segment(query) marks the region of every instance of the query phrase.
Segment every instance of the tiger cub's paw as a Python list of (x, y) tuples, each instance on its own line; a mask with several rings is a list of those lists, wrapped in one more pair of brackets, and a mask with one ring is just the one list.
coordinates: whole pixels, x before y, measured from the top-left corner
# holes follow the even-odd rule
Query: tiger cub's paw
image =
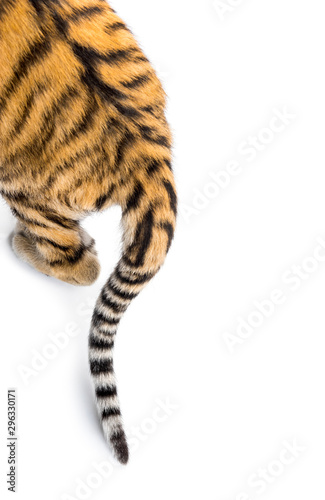
[(58, 253), (57, 258), (50, 262), (38, 249), (34, 238), (22, 224), (18, 223), (16, 227), (12, 242), (13, 249), (17, 257), (30, 265), (40, 272), (48, 276), (54, 277), (70, 284), (82, 286), (88, 286), (94, 283), (98, 278), (100, 271), (100, 266), (95, 248), (94, 242), (86, 233), (82, 235), (85, 240), (84, 242), (87, 246), (80, 249), (76, 249), (76, 257), (72, 261)]
[(87, 249), (76, 263), (63, 262), (62, 264), (58, 264), (52, 268), (52, 275), (63, 281), (74, 285), (83, 286), (88, 286), (94, 283), (97, 279), (100, 273), (100, 265), (96, 255), (92, 251)]

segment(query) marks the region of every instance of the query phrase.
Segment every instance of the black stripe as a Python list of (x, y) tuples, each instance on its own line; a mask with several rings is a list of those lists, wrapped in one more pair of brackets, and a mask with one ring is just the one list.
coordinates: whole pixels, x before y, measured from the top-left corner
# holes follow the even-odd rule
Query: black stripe
[(154, 138), (150, 138), (150, 140), (154, 143), (158, 145), (163, 146), (167, 148), (171, 148), (171, 145), (167, 137), (158, 135), (158, 136)]
[(28, 52), (21, 57), (17, 64), (12, 77), (9, 83), (5, 87), (4, 94), (0, 98), (0, 112), (3, 107), (5, 102), (5, 101), (10, 95), (16, 89), (19, 84), (28, 73), (33, 66), (43, 59), (47, 55), (51, 48), (51, 44), (48, 35), (40, 41), (34, 42), (29, 48)]
[(99, 107), (97, 100), (92, 96), (90, 96), (90, 99), (87, 105), (87, 107), (83, 115), (78, 122), (74, 124), (73, 128), (69, 131), (63, 142), (64, 144), (70, 142), (72, 138), (78, 137), (86, 132), (94, 122), (96, 112), (98, 111)]
[(52, 17), (54, 21), (56, 27), (59, 33), (60, 33), (65, 37), (69, 27), (67, 21), (63, 19), (59, 13), (53, 9), (52, 8), (51, 13)]
[(104, 55), (93, 49), (85, 47), (77, 43), (73, 43), (72, 48), (74, 53), (83, 64), (85, 71), (81, 78), (91, 91), (96, 88), (100, 95), (106, 100), (112, 101), (119, 100), (123, 100), (127, 98), (127, 96), (117, 89), (109, 85), (102, 80), (97, 73), (94, 64), (97, 60), (102, 60), (108, 63), (107, 57), (109, 56)]
[(134, 189), (132, 193), (127, 200), (125, 210), (123, 211), (123, 215), (127, 214), (129, 211), (134, 210), (138, 208), (142, 197), (144, 196), (145, 192), (143, 186), (140, 181), (137, 181)]
[(164, 180), (164, 186), (168, 194), (170, 202), (170, 206), (176, 217), (177, 213), (177, 196), (174, 189), (172, 185), (168, 180)]
[(148, 105), (148, 106), (141, 107), (140, 109), (146, 113), (148, 113), (156, 117), (156, 113), (157, 109), (153, 106), (152, 105)]
[[(25, 203), (27, 208), (33, 209), (39, 212), (42, 217), (48, 221), (55, 223), (55, 224), (67, 229), (75, 229), (79, 222), (48, 212), (47, 212), (46, 208), (30, 202), (26, 196), (22, 194), (10, 195), (6, 193), (2, 192), (1, 194), (6, 198), (12, 201), (18, 202)], [(45, 224), (29, 218), (17, 210), (17, 208), (11, 208), (12, 213), (17, 217), (20, 218), (26, 222), (41, 227), (49, 229), (49, 226)]]
[[(31, 93), (28, 97), (23, 110), (20, 116), (19, 120), (17, 120), (12, 130), (13, 137), (19, 135), (30, 115), (31, 110), (36, 98), (37, 91), (40, 90), (40, 87), (36, 87), (35, 89), (31, 89)], [(43, 90), (45, 87), (44, 85)]]
[(116, 268), (115, 271), (115, 276), (118, 280), (120, 282), (123, 284), (132, 285), (137, 285), (144, 284), (151, 280), (153, 278), (153, 274), (150, 274), (146, 273), (141, 276), (137, 277), (129, 277), (123, 276), (118, 268)]
[[(127, 49), (118, 49), (114, 51), (112, 51), (104, 55), (100, 55), (100, 59), (101, 59), (110, 64), (114, 64), (119, 63), (123, 61), (130, 60), (134, 59), (134, 54), (139, 53), (139, 49), (135, 47), (131, 47)], [(135, 58), (138, 59), (138, 57)]]
[(132, 300), (138, 296), (138, 293), (125, 292), (121, 290), (112, 282), (111, 278), (110, 278), (107, 285), (110, 291), (111, 292), (115, 295), (123, 299), (128, 300)]
[(49, 229), (48, 228), (48, 226), (33, 219), (31, 219), (22, 214), (15, 208), (11, 208), (11, 210), (14, 216), (21, 220), (26, 224), (36, 225), (36, 226)]
[(104, 288), (101, 293), (100, 297), (105, 306), (111, 309), (113, 312), (118, 313), (124, 313), (126, 310), (128, 306), (128, 305), (123, 304), (119, 304), (111, 300), (111, 298), (107, 297), (105, 293), (105, 292)]
[(124, 100), (127, 96), (117, 89), (109, 85), (102, 80), (97, 73), (94, 68), (89, 65), (85, 65), (85, 72), (82, 76), (82, 80), (86, 86), (90, 89), (95, 88), (104, 100), (111, 102), (116, 100), (114, 99), (119, 99)]
[(141, 117), (141, 113), (137, 110), (130, 106), (126, 106), (122, 105), (119, 103), (115, 103), (115, 108), (123, 115), (129, 118), (139, 118)]
[[(78, 225), (78, 221), (61, 216), (51, 212), (45, 207), (34, 203), (30, 198), (20, 191), (8, 193), (2, 190), (1, 191), (2, 196), (8, 200), (13, 203), (18, 203), (24, 205), (27, 209), (32, 209), (40, 213), (40, 217), (41, 216), (48, 221), (52, 222), (66, 229), (75, 229)], [(44, 224), (29, 218), (19, 212), (16, 208), (12, 208), (13, 214), (29, 222), (39, 226), (48, 228), (48, 226)]]
[(111, 359), (107, 359), (103, 360), (104, 359), (100, 359), (96, 360), (90, 360), (90, 370), (92, 375), (98, 375), (106, 373), (110, 373), (113, 372), (113, 366), (112, 361)]
[(137, 56), (133, 59), (136, 61), (145, 62), (149, 63), (149, 60), (144, 55), (141, 55)]
[(151, 175), (158, 172), (161, 168), (162, 166), (162, 162), (155, 159), (151, 159), (149, 163), (146, 167), (146, 171), (148, 175)]
[(122, 62), (120, 61), (139, 59), (141, 56), (134, 55), (140, 53), (138, 47), (130, 47), (127, 49), (119, 49), (115, 50), (105, 53), (100, 52), (93, 48), (84, 46), (76, 42), (72, 43), (72, 48), (75, 54), (87, 65), (92, 64), (97, 61), (103, 61), (109, 64), (116, 64)]
[(153, 143), (157, 145), (162, 146), (169, 149), (171, 148), (171, 145), (168, 140), (165, 136), (158, 135), (155, 137), (151, 137), (151, 136), (144, 133), (143, 132), (142, 137), (147, 141)]
[(137, 267), (143, 266), (144, 264), (147, 251), (151, 243), (153, 231), (153, 224), (154, 222), (152, 209), (150, 208), (144, 216), (141, 222), (138, 224), (134, 241), (132, 245), (131, 244), (126, 253), (128, 254), (136, 249), (137, 255), (135, 261), (133, 265)]
[(167, 148), (168, 148), (172, 147), (167, 137), (158, 134), (157, 130), (151, 127), (144, 125), (139, 125), (139, 129), (143, 138), (144, 139), (155, 144), (163, 146)]
[(120, 319), (108, 318), (99, 311), (96, 309), (95, 308), (92, 319), (92, 323), (94, 327), (98, 327), (102, 326), (103, 323), (114, 326), (118, 325), (120, 321)]
[(127, 82), (122, 82), (122, 85), (125, 87), (129, 89), (135, 89), (143, 85), (149, 81), (149, 75), (147, 74), (143, 75), (138, 76)]
[(96, 210), (100, 211), (103, 207), (107, 201), (109, 197), (108, 195), (102, 195), (96, 199), (95, 206)]
[(34, 7), (35, 11), (39, 14), (42, 12), (42, 8), (41, 8), (39, 0), (28, 0), (29, 3)]
[(67, 262), (71, 264), (75, 264), (81, 260), (84, 255), (86, 248), (82, 245), (76, 250), (75, 250), (73, 255), (66, 255), (60, 259), (53, 261), (49, 261), (49, 265), (53, 267), (61, 265), (65, 262)]
[(146, 253), (151, 243), (153, 230), (153, 214), (151, 209), (149, 209), (145, 216), (141, 225), (141, 229), (139, 233), (141, 232), (141, 236), (139, 236), (140, 243), (137, 257), (136, 261), (136, 265), (141, 266), (143, 265), (145, 261)]
[(34, 209), (36, 209), (43, 213), (43, 217), (57, 225), (58, 225), (66, 229), (75, 229), (78, 225), (78, 221), (71, 219), (69, 219), (63, 216), (55, 214), (55, 213), (47, 211), (47, 209), (43, 207), (39, 206), (38, 206)]
[(172, 165), (170, 160), (165, 159), (164, 161), (168, 168), (172, 171)]
[(115, 397), (117, 394), (117, 390), (116, 386), (101, 386), (103, 387), (98, 387), (96, 390), (96, 396), (99, 398), (104, 398)]
[(40, 0), (28, 0), (28, 1), (33, 7), (37, 13), (38, 14), (42, 14), (43, 12), (45, 1), (43, 0), (43, 2)]
[(111, 197), (116, 187), (115, 184), (112, 184), (107, 193), (98, 197), (95, 203), (95, 207), (98, 211), (102, 209), (105, 204)]
[(174, 234), (174, 227), (169, 222), (165, 222), (160, 224), (160, 227), (167, 233), (168, 237), (167, 252), (169, 251), (172, 241)]
[(20, 203), (23, 202), (27, 202), (28, 205), (29, 203), (29, 199), (27, 195), (21, 191), (14, 191), (8, 192), (2, 189), (0, 189), (0, 194), (4, 197), (12, 202), (16, 202)]
[[(60, 114), (62, 110), (64, 110), (69, 106), (69, 102), (73, 99), (78, 96), (78, 90), (72, 87), (67, 87), (63, 92), (51, 105), (43, 115), (42, 118), (42, 126), (43, 132), (36, 137), (34, 141), (26, 146), (27, 151), (32, 150), (35, 152), (37, 150), (41, 152), (48, 143), (53, 136), (56, 130), (56, 123)], [(24, 156), (24, 149), (21, 149), (20, 156)]]
[(119, 408), (107, 408), (102, 411), (102, 419), (107, 419), (111, 417), (118, 416), (122, 415)]
[(64, 246), (57, 243), (47, 238), (39, 236), (34, 235), (34, 239), (40, 244), (50, 245), (57, 249), (61, 250), (61, 251), (65, 252), (72, 251), (70, 250), (74, 247), (68, 246)]
[(124, 23), (120, 22), (116, 22), (112, 24), (105, 27), (105, 32), (109, 34), (111, 34), (115, 32), (116, 31), (121, 30), (130, 31), (129, 29)]
[(104, 339), (97, 337), (93, 336), (95, 335), (93, 333), (89, 338), (89, 346), (90, 348), (99, 349), (104, 349), (102, 350), (108, 349), (112, 349), (114, 346), (114, 342), (110, 340)]
[(48, 189), (54, 185), (55, 181), (62, 175), (64, 175), (64, 171), (69, 169), (73, 167), (72, 163), (68, 164), (65, 160), (63, 163), (59, 164), (56, 165), (56, 169), (55, 173), (51, 173), (48, 177), (46, 181), (44, 183), (44, 188)]
[(125, 434), (123, 430), (118, 428), (113, 431), (110, 438), (111, 442), (119, 444), (122, 444), (120, 443), (123, 439), (123, 441), (126, 441)]
[(77, 21), (82, 18), (86, 18), (90, 19), (93, 15), (101, 13), (104, 11), (104, 7), (97, 6), (93, 6), (89, 7), (85, 6), (80, 9), (73, 9), (73, 14), (69, 15), (68, 17), (69, 21), (73, 21), (71, 22)]
[(134, 135), (129, 132), (127, 132), (123, 137), (120, 142), (117, 149), (116, 153), (116, 157), (115, 164), (117, 168), (123, 159), (126, 151), (129, 147), (133, 146), (135, 139)]

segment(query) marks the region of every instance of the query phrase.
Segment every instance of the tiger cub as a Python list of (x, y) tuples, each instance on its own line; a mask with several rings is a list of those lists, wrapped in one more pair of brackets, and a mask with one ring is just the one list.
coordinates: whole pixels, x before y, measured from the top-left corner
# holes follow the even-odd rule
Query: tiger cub
[(155, 72), (127, 27), (104, 0), (0, 0), (0, 191), (17, 220), (13, 241), (13, 249), (17, 256), (44, 274), (74, 285), (90, 285), (98, 278), (100, 270), (94, 241), (79, 224), (88, 215), (117, 204), (122, 208), (123, 242), (122, 256), (102, 290), (93, 312), (89, 340), (89, 354), (90, 370), (94, 384), (97, 404), (105, 436), (119, 461), (126, 464), (129, 455), (125, 433), (123, 429), (113, 366), (113, 351), (115, 335), (122, 316), (131, 302), (159, 270), (171, 245), (176, 222), (177, 198), (171, 164), (171, 133), (165, 117), (165, 95)]

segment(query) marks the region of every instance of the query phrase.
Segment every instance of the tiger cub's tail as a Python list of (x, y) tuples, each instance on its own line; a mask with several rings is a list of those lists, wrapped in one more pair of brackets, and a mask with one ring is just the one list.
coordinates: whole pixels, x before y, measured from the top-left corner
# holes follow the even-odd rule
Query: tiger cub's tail
[(171, 243), (174, 233), (176, 218), (176, 207), (177, 203), (173, 177), (169, 166), (164, 164), (160, 169), (160, 175), (153, 176), (152, 181), (145, 184), (138, 180), (133, 187), (123, 206), (123, 253), (115, 269), (104, 286), (97, 301), (93, 315), (89, 340), (89, 351), (90, 369), (95, 388), (98, 409), (106, 439), (111, 445), (117, 459), (123, 464), (127, 463), (129, 455), (126, 437), (123, 427), (114, 371), (113, 366), (113, 351), (115, 337), (120, 320), (131, 302), (152, 278), (162, 265)]

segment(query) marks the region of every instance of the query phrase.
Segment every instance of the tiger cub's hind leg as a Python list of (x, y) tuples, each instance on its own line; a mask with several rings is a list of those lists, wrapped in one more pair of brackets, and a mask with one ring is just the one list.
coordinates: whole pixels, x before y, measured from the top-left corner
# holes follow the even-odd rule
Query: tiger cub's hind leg
[(70, 228), (66, 226), (62, 226), (51, 221), (50, 225), (40, 223), (26, 222), (18, 221), (12, 243), (14, 251), (18, 257), (32, 266), (39, 271), (47, 275), (75, 285), (90, 285), (95, 282), (98, 277), (100, 271), (100, 267), (95, 246), (95, 241), (77, 223), (72, 223)]

